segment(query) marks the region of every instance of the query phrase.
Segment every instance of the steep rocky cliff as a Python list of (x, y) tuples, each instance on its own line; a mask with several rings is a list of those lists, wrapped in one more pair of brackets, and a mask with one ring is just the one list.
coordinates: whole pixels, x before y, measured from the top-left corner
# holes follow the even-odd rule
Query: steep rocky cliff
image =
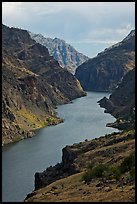
[(117, 121), (113, 124), (108, 124), (115, 127), (119, 127), (121, 129), (125, 129), (130, 127), (135, 125), (135, 69), (134, 69), (130, 71), (123, 77), (123, 78), (121, 82), (118, 86), (112, 93), (109, 98), (109, 99), (105, 97), (99, 101), (100, 106), (105, 108), (106, 109), (105, 112), (109, 112), (110, 113), (115, 117), (117, 118)]
[[(108, 124), (120, 129), (127, 129), (119, 133), (114, 133), (96, 138), (90, 141), (87, 141), (71, 145), (73, 146), (66, 146), (62, 151), (62, 162), (48, 168), (43, 172), (35, 174), (35, 189), (32, 193), (28, 194), (25, 200), (26, 202), (59, 201), (104, 201), (133, 201), (135, 197), (133, 188), (134, 184), (134, 180), (130, 179), (129, 172), (123, 175), (124, 181), (106, 180), (93, 180), (87, 183), (89, 184), (82, 183), (82, 176), (88, 166), (93, 165), (104, 164), (116, 166), (125, 158), (130, 155), (131, 152), (134, 152), (135, 146), (135, 130), (134, 132), (135, 124), (135, 69), (133, 69), (124, 76), (122, 81), (109, 98), (110, 99), (104, 98), (99, 101), (100, 105), (107, 109), (105, 110), (115, 116), (118, 120), (113, 124)], [(124, 184), (124, 189), (121, 195), (121, 190), (118, 188), (122, 185), (121, 182), (125, 183)], [(114, 195), (117, 190), (117, 196)], [(107, 192), (111, 192), (110, 194), (106, 193)], [(92, 190), (92, 194), (90, 193)]]
[(31, 136), (34, 133), (31, 131), (46, 125), (55, 124), (62, 121), (56, 117), (54, 109), (57, 104), (61, 104), (66, 103), (74, 99), (85, 95), (78, 81), (71, 73), (66, 70), (62, 69), (56, 61), (49, 54), (47, 48), (37, 43), (31, 39), (29, 33), (25, 30), (14, 28), (10, 28), (4, 25), (2, 27), (2, 145)]
[(50, 38), (46, 38), (40, 34), (35, 34), (30, 32), (30, 35), (36, 42), (41, 44), (47, 47), (50, 54), (50, 55), (54, 57), (54, 59), (58, 61), (60, 66), (63, 68), (67, 69), (69, 71), (74, 74), (77, 67), (90, 58), (88, 58), (88, 57), (77, 51), (70, 45), (63, 40), (62, 40), (58, 38), (53, 38), (55, 39)]
[(95, 178), (88, 182), (84, 182), (82, 179), (84, 174), (87, 170), (88, 167), (92, 165), (96, 166), (99, 164), (104, 164), (110, 166), (117, 166), (122, 163), (125, 158), (135, 151), (135, 134), (134, 130), (131, 130), (120, 133), (114, 133), (87, 141), (76, 144), (63, 148), (62, 157), (62, 162), (52, 167), (47, 168), (44, 172), (35, 174), (35, 190), (31, 193), (25, 198), (25, 202), (52, 202), (80, 201), (78, 202), (85, 201), (91, 202), (96, 201), (105, 201), (103, 202), (112, 201), (134, 201), (135, 197), (134, 180), (130, 178), (129, 173), (123, 174), (123, 180), (124, 190), (122, 190), (121, 180), (117, 181), (114, 179), (110, 179), (104, 180), (100, 178)]
[[(62, 162), (48, 168), (42, 172), (36, 172), (35, 177), (35, 190), (25, 198), (25, 202), (50, 202), (69, 201), (73, 202), (82, 201), (86, 201), (90, 202), (97, 201), (111, 202), (116, 201), (122, 202), (126, 201), (130, 202), (135, 200), (135, 166), (130, 170), (131, 163), (135, 165), (135, 115), (135, 69), (132, 69), (125, 74), (122, 80), (110, 96), (109, 99), (104, 98), (99, 101), (100, 106), (106, 108), (106, 112), (108, 112), (115, 116), (118, 120), (113, 124), (108, 125), (124, 130), (118, 133), (114, 133), (99, 137), (89, 141), (82, 142), (63, 148), (62, 153)], [(105, 167), (104, 174), (100, 175), (101, 170), (99, 165), (104, 165)], [(111, 173), (107, 173), (107, 168), (111, 168)], [(83, 175), (87, 175), (86, 180), (83, 181)], [(120, 168), (124, 168), (127, 170), (120, 170)], [(93, 177), (96, 173), (99, 176)], [(113, 170), (116, 174), (112, 175)], [(123, 163), (126, 166), (121, 167)], [(92, 176), (92, 180), (88, 179)], [(134, 157), (129, 157), (130, 154)], [(91, 170), (95, 170), (96, 167), (96, 172)], [(103, 175), (109, 175), (108, 177)], [(126, 167), (129, 166), (129, 169)]]
[(115, 89), (117, 85), (121, 80), (122, 78), (127, 72), (135, 67), (135, 30), (132, 30), (129, 35), (125, 38), (121, 42), (114, 45), (109, 48), (106, 49), (95, 57), (85, 62), (76, 69), (75, 77), (76, 76), (77, 77), (81, 84), (84, 90), (89, 91), (111, 91)]

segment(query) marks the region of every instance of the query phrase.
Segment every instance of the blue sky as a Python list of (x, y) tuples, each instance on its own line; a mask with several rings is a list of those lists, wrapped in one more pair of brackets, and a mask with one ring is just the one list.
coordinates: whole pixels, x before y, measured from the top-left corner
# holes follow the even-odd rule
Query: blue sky
[(53, 38), (57, 37), (64, 40), (68, 43), (72, 45), (75, 49), (84, 54), (90, 57), (94, 57), (95, 56), (106, 48), (120, 41), (133, 29), (135, 29), (135, 2), (2, 2), (2, 22), (6, 25), (12, 27), (17, 27), (28, 30), (35, 33), (40, 33), (46, 37), (50, 37)]

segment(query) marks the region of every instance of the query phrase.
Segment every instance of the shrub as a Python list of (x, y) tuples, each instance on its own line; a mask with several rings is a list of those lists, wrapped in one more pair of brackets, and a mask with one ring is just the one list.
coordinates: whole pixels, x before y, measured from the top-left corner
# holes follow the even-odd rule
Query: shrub
[(92, 172), (92, 170), (88, 169), (90, 170), (88, 170), (83, 174), (82, 179), (83, 180), (86, 182), (87, 182), (91, 181), (93, 177)]
[(90, 181), (94, 178), (99, 178), (114, 179), (118, 181), (121, 177), (122, 174), (129, 171), (131, 177), (134, 178), (135, 178), (135, 154), (133, 153), (131, 154), (123, 160), (123, 162), (118, 166), (109, 166), (109, 167), (105, 164), (100, 164), (96, 166), (92, 166), (95, 164), (90, 164), (87, 169), (87, 170), (83, 175), (82, 180), (86, 181), (84, 182), (88, 182)]
[(114, 179), (118, 181), (120, 179), (121, 175), (121, 173), (118, 167), (114, 166), (110, 166), (107, 171), (104, 172), (103, 175), (106, 179), (111, 179), (109, 180)]
[(53, 121), (53, 118), (49, 117), (48, 119), (47, 117), (47, 122), (49, 122), (49, 123)]
[(123, 160), (123, 161), (119, 167), (119, 168), (122, 174), (123, 173), (130, 171), (135, 165), (135, 154), (131, 153), (133, 154), (131, 154)]
[(108, 170), (108, 167), (104, 164), (100, 164), (96, 166), (92, 169), (92, 173), (94, 178), (98, 178), (103, 177), (103, 173)]
[(131, 168), (130, 173), (131, 178), (135, 179), (135, 166)]
[(84, 180), (86, 182), (90, 181), (94, 178), (98, 178), (103, 177), (104, 170), (105, 171), (107, 171), (108, 167), (104, 164), (99, 164), (99, 165), (92, 167), (93, 166), (89, 167), (88, 167), (87, 171), (85, 173), (82, 178), (82, 180)]

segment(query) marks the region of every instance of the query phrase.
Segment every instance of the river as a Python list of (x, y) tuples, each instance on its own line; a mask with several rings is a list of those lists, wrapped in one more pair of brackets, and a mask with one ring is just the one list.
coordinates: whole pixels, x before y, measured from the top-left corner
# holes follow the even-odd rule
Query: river
[(62, 105), (57, 107), (58, 117), (64, 118), (64, 122), (59, 124), (55, 126), (51, 126), (43, 128), (37, 131), (35, 136), (31, 138), (23, 140), (7, 146), (2, 149), (2, 202), (22, 202), (28, 193), (30, 193), (34, 188), (34, 176), (35, 172), (40, 172), (46, 169), (48, 166), (53, 165), (61, 161), (62, 153), (62, 148), (69, 145), (83, 141), (86, 139), (91, 139), (110, 133), (119, 131), (117, 129), (106, 127), (106, 123), (115, 121), (115, 118), (109, 114), (104, 113), (104, 109), (100, 107), (97, 103), (97, 101), (105, 96), (108, 97), (110, 93), (100, 92), (87, 92), (87, 96), (73, 100), (73, 103)]

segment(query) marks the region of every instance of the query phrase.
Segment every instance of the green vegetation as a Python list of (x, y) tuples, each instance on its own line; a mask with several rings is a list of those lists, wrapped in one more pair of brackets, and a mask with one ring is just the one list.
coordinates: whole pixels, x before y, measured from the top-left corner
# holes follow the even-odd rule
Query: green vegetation
[(115, 179), (117, 181), (120, 179), (122, 174), (121, 173), (119, 169), (120, 168), (118, 168), (115, 166), (111, 166), (107, 169), (108, 170), (103, 173), (103, 177), (105, 177), (105, 178), (110, 180)]
[(93, 167), (90, 165), (85, 173), (82, 178), (82, 180), (85, 180), (85, 182), (91, 181), (93, 178), (99, 178), (104, 176), (104, 172), (108, 171), (108, 166), (104, 164), (100, 164), (98, 165)]
[(131, 178), (135, 179), (135, 166), (133, 166), (130, 171), (130, 174)]
[(48, 123), (50, 123), (54, 121), (54, 118), (50, 117), (48, 117), (47, 120)]
[(133, 171), (133, 170), (135, 166), (135, 154), (133, 153), (131, 154), (127, 157), (126, 157), (119, 167), (122, 174), (123, 173), (124, 173), (128, 171)]
[(117, 166), (109, 166), (106, 164), (99, 164), (95, 166), (89, 165), (91, 166), (88, 166), (87, 170), (83, 175), (82, 180), (86, 181), (84, 182), (88, 182), (90, 181), (94, 178), (105, 178), (110, 180), (115, 179), (116, 181), (120, 180), (121, 177), (124, 173), (129, 172), (130, 175), (134, 180), (135, 176), (135, 154), (133, 153), (131, 154), (123, 160), (121, 164)]

